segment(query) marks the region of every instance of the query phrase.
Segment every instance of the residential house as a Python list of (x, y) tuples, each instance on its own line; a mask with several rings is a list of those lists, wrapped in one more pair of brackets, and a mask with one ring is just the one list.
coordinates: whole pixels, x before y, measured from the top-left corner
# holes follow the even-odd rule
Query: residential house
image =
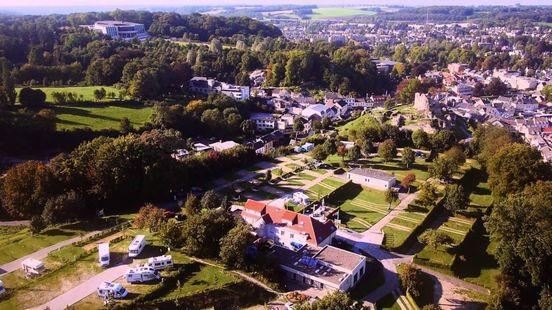
[(333, 223), (329, 220), (322, 222), (307, 215), (269, 205), (264, 203), (251, 200), (247, 200), (240, 215), (244, 221), (251, 225), (259, 237), (272, 241), (276, 244), (293, 250), (305, 245), (309, 245), (315, 247), (323, 247), (330, 244), (336, 233), (337, 229)]
[(321, 104), (313, 104), (315, 105), (311, 105), (304, 109), (301, 113), (302, 116), (308, 119), (316, 118), (321, 119), (325, 117), (332, 119), (335, 117), (335, 113), (331, 108), (327, 108), (327, 107)]
[(240, 145), (240, 144), (230, 140), (231, 141), (224, 141), (224, 143), (221, 139), (221, 141), (215, 143), (209, 144), (209, 147), (218, 152), (219, 152), (233, 148)]
[(254, 113), (250, 115), (250, 120), (254, 121), (255, 122), (257, 131), (259, 131), (263, 132), (264, 131), (273, 130), (277, 128), (277, 121), (275, 117), (271, 114), (267, 113)]

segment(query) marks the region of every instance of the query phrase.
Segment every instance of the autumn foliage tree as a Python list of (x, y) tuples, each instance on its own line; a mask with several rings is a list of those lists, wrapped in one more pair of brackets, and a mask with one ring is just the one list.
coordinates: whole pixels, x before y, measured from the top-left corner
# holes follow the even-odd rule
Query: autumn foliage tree
[(11, 217), (19, 219), (29, 219), (33, 216), (37, 216), (41, 215), (45, 204), (50, 196), (54, 186), (52, 173), (46, 165), (37, 161), (27, 161), (25, 163), (15, 166), (8, 170), (5, 176), (1, 181), (0, 194), (0, 198), (4, 209)]
[(162, 224), (165, 220), (164, 214), (163, 210), (157, 207), (152, 204), (146, 204), (145, 206), (141, 207), (139, 211), (134, 220), (134, 226), (139, 229), (148, 229), (152, 232), (156, 232), (160, 229)]
[(401, 183), (401, 187), (405, 189), (410, 193), (410, 188), (413, 182), (415, 182), (416, 178), (416, 175), (413, 173), (409, 173), (402, 179)]

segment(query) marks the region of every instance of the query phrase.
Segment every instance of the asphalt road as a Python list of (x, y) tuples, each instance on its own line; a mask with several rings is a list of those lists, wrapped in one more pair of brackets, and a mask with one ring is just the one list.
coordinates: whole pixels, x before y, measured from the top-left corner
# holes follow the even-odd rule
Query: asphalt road
[(25, 256), (13, 261), (0, 266), (0, 276), (4, 274), (9, 273), (21, 268), (21, 264), (25, 259), (29, 258), (33, 258), (39, 260), (44, 259), (49, 253), (76, 242), (84, 238), (88, 238), (100, 232), (99, 231), (95, 231), (85, 235), (81, 237), (77, 237), (65, 240), (53, 245), (47, 247)]

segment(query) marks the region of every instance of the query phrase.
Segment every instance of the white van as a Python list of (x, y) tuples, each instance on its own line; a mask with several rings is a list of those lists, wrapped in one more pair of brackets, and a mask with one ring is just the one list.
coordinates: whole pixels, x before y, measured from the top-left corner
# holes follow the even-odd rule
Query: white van
[(105, 267), (109, 266), (110, 262), (110, 258), (109, 243), (102, 243), (98, 245), (99, 261), (100, 266)]
[(0, 296), (4, 294), (5, 292), (6, 294), (6, 291), (2, 281), (0, 279)]
[(170, 255), (163, 255), (161, 256), (149, 258), (148, 263), (148, 265), (152, 267), (156, 270), (162, 270), (164, 269), (173, 267), (173, 263), (172, 256)]
[(108, 282), (104, 282), (100, 284), (101, 285), (97, 288), (97, 292), (99, 296), (103, 298), (107, 298), (111, 295), (114, 298), (122, 298), (126, 297), (128, 293), (124, 287), (121, 284), (117, 283)]
[(161, 278), (161, 274), (153, 268), (149, 266), (140, 266), (138, 267), (132, 268), (127, 271), (124, 276), (125, 280), (129, 283), (140, 283), (154, 281), (159, 281)]
[(29, 259), (25, 259), (22, 263), (22, 268), (24, 272), (28, 275), (32, 276), (39, 275), (45, 271), (44, 263), (40, 261), (32, 258), (27, 258)]
[(144, 248), (146, 244), (145, 236), (143, 235), (137, 235), (129, 246), (128, 249), (129, 257), (135, 257), (139, 255), (142, 251)]

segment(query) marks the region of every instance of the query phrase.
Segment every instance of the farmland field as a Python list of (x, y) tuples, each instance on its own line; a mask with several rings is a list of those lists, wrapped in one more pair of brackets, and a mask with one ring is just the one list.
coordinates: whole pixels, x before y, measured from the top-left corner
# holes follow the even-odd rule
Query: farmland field
[(314, 15), (310, 15), (312, 19), (320, 19), (337, 18), (342, 17), (363, 16), (367, 16), (374, 15), (377, 13), (369, 10), (365, 10), (358, 8), (347, 8), (331, 7), (326, 8), (321, 8), (313, 9)]
[[(117, 88), (108, 86), (77, 86), (75, 87), (37, 87), (32, 89), (39, 89), (43, 91), (46, 95), (46, 102), (53, 103), (52, 93), (57, 92), (68, 92), (75, 93), (79, 96), (82, 95), (82, 101), (96, 101), (94, 97), (94, 90), (104, 88), (107, 93), (114, 92), (117, 98), (119, 94), (119, 90)], [(22, 88), (16, 88), (17, 94)], [(111, 101), (107, 98), (101, 101)]]
[(119, 104), (115, 105), (98, 103), (100, 104), (91, 104), (55, 106), (53, 108), (56, 114), (57, 120), (57, 130), (68, 130), (78, 128), (89, 128), (93, 130), (112, 129), (119, 129), (120, 120), (124, 117), (128, 117), (133, 127), (140, 127), (148, 120), (152, 113), (152, 108), (144, 106), (140, 104)]

